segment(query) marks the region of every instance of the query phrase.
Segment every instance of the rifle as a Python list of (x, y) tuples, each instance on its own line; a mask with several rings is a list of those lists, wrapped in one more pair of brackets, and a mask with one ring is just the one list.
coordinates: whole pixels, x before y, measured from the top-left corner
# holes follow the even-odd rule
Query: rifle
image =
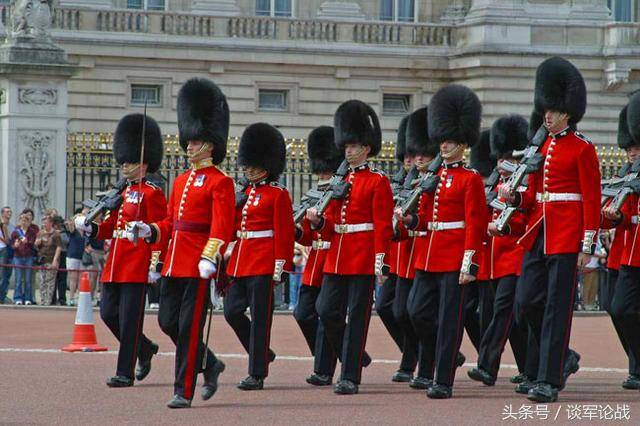
[(392, 193), (395, 200), (398, 194), (402, 191), (405, 180), (408, 173), (404, 167), (401, 167), (393, 176), (391, 179), (391, 183)]
[(238, 208), (244, 206), (248, 198), (248, 196), (245, 192), (251, 182), (247, 178), (243, 176), (235, 184), (235, 207)]
[[(547, 137), (548, 132), (544, 125), (541, 125), (532, 139), (530, 143), (525, 149), (523, 159), (509, 178), (505, 184), (509, 188), (510, 192), (515, 193), (520, 186), (527, 175), (540, 169), (545, 159), (539, 151)], [(514, 213), (516, 212), (517, 208), (513, 206), (507, 206), (502, 211), (500, 215), (495, 221), (496, 227), (499, 232), (503, 232)]]
[(343, 199), (347, 194), (351, 186), (351, 184), (343, 179), (348, 174), (349, 168), (349, 163), (344, 159), (335, 173), (329, 181), (328, 188), (322, 195), (315, 205), (318, 215), (322, 215), (326, 210), (329, 204), (332, 199)]
[(633, 163), (627, 163), (618, 170), (613, 178), (602, 181), (602, 189), (601, 206), (603, 207), (610, 198), (615, 198), (629, 180), (627, 176), (635, 170), (636, 172), (640, 166), (637, 161)]
[(297, 224), (301, 222), (305, 216), (308, 209), (316, 205), (322, 197), (325, 191), (323, 191), (317, 188), (310, 188), (301, 199), (300, 204), (294, 205), (294, 213), (293, 217), (294, 219), (294, 223)]
[(621, 209), (628, 197), (632, 194), (640, 194), (640, 158), (634, 162), (629, 171), (625, 176), (624, 183), (617, 194), (613, 198), (611, 204), (618, 212)]
[[(417, 209), (420, 197), (425, 192), (430, 193), (434, 192), (439, 182), (439, 177), (437, 173), (443, 162), (441, 155), (438, 154), (429, 165), (425, 173), (421, 176), (420, 176), (416, 186), (410, 190), (402, 200), (399, 200), (399, 204), (397, 204), (397, 208), (401, 208), (402, 216), (405, 216), (410, 213), (414, 213)], [(394, 214), (392, 221), (394, 231), (397, 235), (398, 227), (398, 221)], [(407, 184), (411, 187), (411, 182), (406, 182), (410, 180), (405, 178), (405, 188)]]
[(82, 201), (82, 205), (90, 209), (85, 218), (85, 225), (89, 226), (94, 219), (101, 213), (118, 209), (124, 200), (121, 193), (127, 186), (127, 178), (122, 178), (114, 184), (113, 188), (107, 191), (97, 192), (98, 201), (90, 199)]
[(517, 165), (508, 161), (504, 161), (498, 166), (496, 166), (486, 181), (484, 186), (487, 205), (490, 207), (495, 208), (501, 211), (507, 207), (505, 203), (498, 200), (497, 197), (497, 192), (493, 190), (500, 180), (500, 170), (502, 170), (513, 174), (517, 170)]

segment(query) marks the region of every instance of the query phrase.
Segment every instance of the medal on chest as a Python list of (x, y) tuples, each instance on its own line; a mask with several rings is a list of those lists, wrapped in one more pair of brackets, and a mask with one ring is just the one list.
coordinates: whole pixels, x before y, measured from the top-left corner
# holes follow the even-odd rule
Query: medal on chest
[(205, 184), (204, 183), (206, 176), (204, 175), (197, 175), (194, 182), (193, 186), (196, 187), (201, 187)]
[(445, 185), (446, 188), (451, 188), (453, 179), (453, 175), (447, 175)]
[(261, 198), (261, 194), (257, 194), (253, 202), (252, 203), (253, 206), (258, 206), (259, 202)]
[(133, 204), (137, 204), (141, 202), (143, 195), (143, 194), (137, 191), (131, 191), (127, 194), (126, 201), (128, 203)]

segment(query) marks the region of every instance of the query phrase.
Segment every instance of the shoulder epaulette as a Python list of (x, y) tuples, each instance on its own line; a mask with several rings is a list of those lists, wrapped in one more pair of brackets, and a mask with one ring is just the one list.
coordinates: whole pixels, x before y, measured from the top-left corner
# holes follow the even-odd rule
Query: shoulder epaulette
[(472, 172), (476, 174), (480, 174), (479, 173), (476, 169), (471, 167), (467, 165), (462, 166), (467, 170)]
[(145, 184), (153, 188), (154, 189), (162, 189), (159, 185), (154, 182), (146, 180), (145, 179)]
[(589, 144), (593, 144), (594, 143), (583, 134), (578, 131), (574, 131), (575, 136), (579, 139)]
[(369, 171), (370, 170), (373, 174), (374, 173), (378, 174), (384, 177), (385, 175), (386, 177), (386, 173), (382, 170), (374, 167), (370, 167)]
[(271, 183), (270, 181), (270, 186), (283, 190), (287, 189), (286, 188), (285, 186), (281, 184), (277, 181), (272, 181)]

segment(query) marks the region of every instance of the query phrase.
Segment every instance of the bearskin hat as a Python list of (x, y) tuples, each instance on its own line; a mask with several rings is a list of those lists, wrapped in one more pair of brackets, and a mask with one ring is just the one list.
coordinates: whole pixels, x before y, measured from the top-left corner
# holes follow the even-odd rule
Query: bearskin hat
[(626, 108), (626, 118), (628, 131), (630, 135), (632, 145), (640, 145), (640, 93), (635, 93), (630, 99), (628, 104)]
[(634, 140), (631, 136), (627, 119), (628, 105), (625, 105), (622, 109), (619, 114), (617, 141), (618, 146), (622, 149), (627, 149), (635, 144)]
[(435, 157), (439, 152), (439, 145), (431, 142), (428, 135), (428, 111), (427, 107), (422, 107), (409, 115), (406, 133), (406, 152), (410, 155), (416, 155), (421, 154)]
[(409, 117), (407, 114), (401, 121), (398, 128), (396, 145), (395, 148), (395, 158), (400, 162), (404, 162), (404, 159), (407, 152), (406, 143), (407, 124)]
[(284, 139), (280, 131), (271, 125), (266, 123), (255, 123), (248, 126), (243, 133), (238, 148), (238, 165), (248, 167), (257, 167), (265, 170), (269, 173), (268, 180), (273, 181), (277, 180), (284, 170), (286, 162), (286, 149)]
[(530, 116), (528, 129), (527, 136), (528, 141), (532, 141), (537, 132), (544, 122), (543, 114), (540, 112), (534, 109)]
[(160, 168), (164, 152), (163, 141), (160, 129), (156, 121), (150, 116), (138, 113), (134, 113), (124, 116), (118, 123), (114, 134), (113, 145), (113, 151), (116, 162), (120, 165), (124, 163), (139, 163), (141, 154), (141, 143), (143, 124), (143, 120), (145, 124), (144, 145), (144, 154), (143, 163), (148, 165), (147, 173), (154, 173)]
[(490, 143), (492, 131), (488, 129), (481, 131), (479, 140), (470, 150), (469, 165), (480, 173), (481, 176), (488, 177), (492, 172), (496, 165), (496, 160), (491, 154)]
[(525, 118), (516, 114), (501, 117), (494, 122), (490, 131), (490, 149), (492, 157), (496, 159), (511, 156), (514, 150), (522, 150), (528, 145), (528, 124)]
[(347, 143), (358, 143), (372, 147), (368, 157), (374, 157), (380, 152), (382, 139), (380, 126), (378, 118), (375, 112), (370, 106), (363, 102), (358, 100), (349, 100), (339, 106), (334, 116), (334, 126), (335, 144), (343, 152)]
[(230, 117), (228, 104), (225, 96), (217, 85), (208, 79), (200, 78), (192, 78), (183, 85), (178, 93), (177, 108), (178, 118), (179, 138), (180, 146), (186, 151), (189, 140), (198, 140), (213, 144), (214, 149), (212, 159), (214, 164), (220, 164), (226, 156)]
[(307, 151), (310, 163), (311, 172), (315, 174), (328, 172), (332, 173), (336, 171), (343, 160), (344, 156), (342, 152), (338, 150), (334, 142), (334, 129), (329, 126), (321, 126), (312, 130), (307, 139)]
[(480, 134), (481, 110), (481, 104), (475, 93), (465, 86), (453, 84), (440, 89), (433, 95), (428, 108), (428, 117), (429, 139), (438, 145), (443, 142), (449, 140), (472, 146), (478, 141)]
[(574, 127), (582, 118), (586, 110), (587, 95), (585, 82), (578, 69), (568, 61), (560, 57), (551, 57), (542, 62), (538, 67), (536, 73), (534, 100), (534, 107), (542, 116), (546, 110), (557, 111), (569, 114), (569, 124)]

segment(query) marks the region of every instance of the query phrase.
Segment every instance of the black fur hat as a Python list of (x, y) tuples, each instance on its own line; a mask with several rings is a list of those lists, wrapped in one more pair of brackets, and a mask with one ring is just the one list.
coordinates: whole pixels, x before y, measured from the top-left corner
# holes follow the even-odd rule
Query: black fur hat
[(569, 124), (574, 127), (582, 118), (586, 110), (587, 95), (585, 82), (579, 70), (567, 60), (557, 56), (546, 59), (537, 67), (536, 75), (534, 101), (535, 108), (541, 115), (550, 110), (569, 114)]
[[(140, 163), (141, 143), (144, 114), (136, 113), (125, 115), (118, 123), (113, 138), (113, 151), (116, 162), (120, 165), (124, 163)], [(148, 165), (147, 173), (154, 173), (160, 168), (164, 152), (162, 135), (159, 127), (156, 121), (151, 117), (147, 115), (145, 123), (145, 146), (143, 162)]]
[(429, 139), (428, 130), (428, 111), (427, 107), (422, 107), (409, 115), (406, 134), (406, 152), (411, 155), (423, 154), (434, 157), (439, 153), (439, 145), (431, 142)]
[(284, 170), (286, 162), (286, 149), (284, 139), (280, 131), (271, 125), (266, 123), (255, 123), (248, 126), (243, 133), (238, 148), (238, 154), (237, 161), (239, 166), (258, 167), (264, 169), (269, 173), (268, 180), (273, 181), (277, 180)]
[(640, 145), (640, 93), (635, 93), (630, 99), (628, 104), (626, 108), (626, 118), (628, 131), (630, 136), (632, 145)]
[(404, 159), (407, 152), (406, 142), (407, 124), (409, 117), (407, 114), (401, 121), (398, 128), (396, 145), (395, 148), (395, 158), (400, 162), (404, 162)]
[(189, 140), (199, 140), (213, 144), (214, 149), (212, 159), (214, 164), (220, 164), (226, 156), (228, 134), (229, 130), (229, 109), (226, 98), (218, 86), (210, 80), (196, 77), (189, 80), (182, 86), (178, 94), (177, 107), (180, 146), (186, 151)]
[(344, 158), (343, 153), (337, 149), (334, 143), (334, 129), (329, 126), (321, 126), (312, 130), (309, 135), (307, 141), (307, 151), (310, 163), (311, 172), (315, 174), (328, 172), (333, 173), (335, 172)]
[(537, 132), (544, 122), (543, 114), (538, 111), (534, 109), (530, 116), (528, 130), (527, 135), (527, 139), (531, 142)]
[(497, 159), (511, 156), (514, 150), (522, 150), (528, 145), (528, 124), (525, 118), (516, 114), (501, 117), (494, 122), (491, 128), (490, 135), (490, 149), (492, 157)]
[(635, 143), (629, 131), (629, 127), (627, 119), (628, 105), (625, 105), (622, 109), (619, 114), (617, 141), (618, 146), (622, 149), (626, 149), (636, 144)]
[(478, 143), (471, 147), (470, 152), (469, 165), (480, 173), (481, 176), (488, 177), (496, 166), (496, 160), (492, 157), (490, 148), (491, 130), (488, 129), (481, 131)]
[(347, 143), (359, 143), (372, 147), (368, 157), (373, 157), (377, 155), (381, 148), (381, 131), (378, 118), (375, 112), (370, 106), (363, 102), (358, 100), (349, 100), (339, 106), (334, 116), (334, 126), (335, 144), (343, 152)]
[(466, 144), (471, 147), (478, 141), (480, 134), (481, 110), (481, 104), (477, 96), (472, 90), (465, 86), (453, 84), (441, 88), (433, 95), (428, 108), (428, 117), (429, 139), (434, 143), (439, 144), (448, 140)]

